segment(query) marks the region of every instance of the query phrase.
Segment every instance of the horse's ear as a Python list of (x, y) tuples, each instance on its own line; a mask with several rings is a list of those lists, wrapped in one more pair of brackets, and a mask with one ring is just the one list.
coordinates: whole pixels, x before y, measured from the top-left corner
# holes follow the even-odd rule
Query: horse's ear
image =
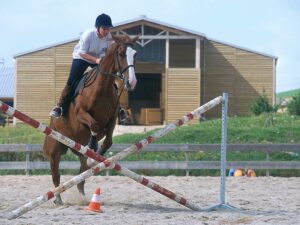
[(119, 44), (123, 41), (124, 37), (125, 36), (117, 35), (112, 35), (112, 39), (118, 44)]
[(133, 39), (129, 39), (131, 38), (126, 34), (125, 36), (123, 35), (112, 35), (112, 39), (118, 44), (122, 43), (127, 40), (134, 44), (139, 38), (141, 34), (139, 34), (135, 37)]
[(138, 34), (137, 36), (130, 40), (133, 42), (131, 43), (135, 43), (139, 38), (141, 34)]

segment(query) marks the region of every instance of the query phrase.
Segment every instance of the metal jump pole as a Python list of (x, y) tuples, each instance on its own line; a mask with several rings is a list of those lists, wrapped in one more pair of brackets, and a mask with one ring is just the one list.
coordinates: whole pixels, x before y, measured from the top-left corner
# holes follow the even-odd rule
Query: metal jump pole
[(232, 210), (239, 211), (240, 209), (230, 205), (225, 202), (225, 192), (226, 172), (226, 162), (227, 142), (227, 127), (228, 107), (228, 93), (223, 93), (222, 104), (222, 122), (221, 141), (221, 145), (220, 174), (220, 189), (219, 204), (210, 207), (204, 210), (205, 211), (214, 211), (220, 209), (227, 209)]
[(131, 154), (137, 152), (147, 145), (151, 143), (155, 140), (174, 130), (178, 127), (190, 121), (194, 116), (198, 116), (217, 105), (222, 101), (222, 97), (220, 96), (200, 107), (173, 123), (168, 125), (162, 129), (139, 142), (140, 143), (135, 144), (114, 156), (108, 159), (95, 154), (92, 150), (79, 144), (44, 125), (22, 113), (0, 101), (0, 110), (23, 121), (58, 141), (99, 162), (103, 162), (86, 171), (52, 190), (19, 208), (13, 211), (8, 215), (8, 219), (14, 219), (27, 212), (50, 199), (91, 176), (98, 173), (102, 170), (107, 168), (111, 168), (138, 182), (167, 197), (189, 208), (198, 211), (202, 211), (197, 205), (174, 193), (125, 168), (123, 168), (114, 162), (122, 159)]

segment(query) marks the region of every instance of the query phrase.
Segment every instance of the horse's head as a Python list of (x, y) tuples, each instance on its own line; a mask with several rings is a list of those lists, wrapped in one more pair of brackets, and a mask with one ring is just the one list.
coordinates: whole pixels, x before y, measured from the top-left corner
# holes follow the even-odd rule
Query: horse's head
[(129, 36), (119, 36), (113, 35), (112, 37), (115, 42), (116, 46), (115, 55), (115, 61), (117, 61), (117, 63), (115, 63), (116, 71), (118, 71), (123, 78), (125, 83), (125, 87), (128, 91), (132, 91), (135, 88), (137, 81), (135, 74), (135, 60), (136, 52), (133, 48), (133, 46), (138, 39), (139, 35), (131, 39)]

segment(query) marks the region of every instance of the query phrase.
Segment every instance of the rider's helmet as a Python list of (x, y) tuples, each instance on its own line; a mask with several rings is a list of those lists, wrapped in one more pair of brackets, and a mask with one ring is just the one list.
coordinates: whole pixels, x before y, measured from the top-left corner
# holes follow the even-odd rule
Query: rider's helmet
[(103, 14), (100, 15), (96, 18), (95, 25), (96, 28), (105, 27), (109, 27), (107, 28), (113, 27), (112, 22), (110, 16), (103, 13)]

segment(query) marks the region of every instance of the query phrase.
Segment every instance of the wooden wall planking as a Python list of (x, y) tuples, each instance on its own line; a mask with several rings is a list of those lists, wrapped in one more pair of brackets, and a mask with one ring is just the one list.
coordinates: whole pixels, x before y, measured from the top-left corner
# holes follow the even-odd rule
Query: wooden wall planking
[[(200, 70), (192, 68), (169, 68), (166, 72), (165, 90), (166, 94), (165, 100), (166, 102), (165, 115), (165, 119), (166, 123), (174, 122), (177, 119), (200, 106)], [(193, 123), (197, 123), (197, 118), (191, 122)]]
[[(268, 57), (252, 52), (235, 47), (227, 45), (215, 41), (207, 40), (206, 39), (204, 47), (205, 51), (204, 55), (205, 59), (204, 72), (204, 78), (202, 82), (205, 94), (202, 99), (202, 104), (225, 91), (229, 93), (229, 115), (244, 115), (249, 114), (249, 106), (258, 96), (264, 93), (266, 94), (271, 105), (273, 101), (273, 58)], [(216, 117), (220, 115), (217, 108), (207, 113), (208, 116), (212, 117)]]
[(25, 55), (16, 59), (16, 90), (15, 107), (19, 110), (28, 115), (36, 119), (44, 122), (48, 122), (48, 118), (49, 113), (50, 107), (53, 105), (54, 99), (52, 94), (54, 89), (54, 58), (53, 56), (54, 52), (54, 48), (48, 48), (34, 53)]

